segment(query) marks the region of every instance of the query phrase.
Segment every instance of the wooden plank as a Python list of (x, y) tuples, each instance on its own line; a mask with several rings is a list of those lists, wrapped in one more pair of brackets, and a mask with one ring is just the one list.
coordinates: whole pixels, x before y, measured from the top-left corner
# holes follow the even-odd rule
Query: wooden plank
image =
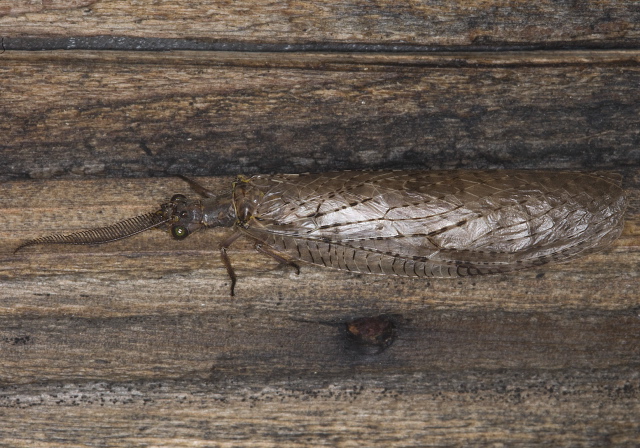
[[(0, 318), (3, 362), (1, 371), (3, 386), (38, 382), (121, 381), (209, 380), (256, 384), (283, 381), (291, 377), (342, 381), (351, 377), (355, 371), (383, 378), (399, 374), (519, 370), (527, 372), (566, 369), (591, 369), (595, 371), (636, 366), (640, 363), (637, 347), (640, 342), (640, 318), (630, 310), (612, 311), (585, 309), (548, 313), (537, 311), (460, 311), (454, 304), (444, 311), (432, 307), (404, 306), (376, 297), (377, 302), (369, 301), (368, 307), (394, 308), (400, 336), (385, 352), (378, 354), (349, 345), (344, 335), (344, 322), (351, 317), (346, 305), (313, 303), (306, 307), (293, 297), (283, 296), (280, 302), (291, 301), (297, 305), (272, 305), (278, 298), (273, 296), (233, 306), (226, 301), (209, 304), (200, 297), (200, 307), (170, 305), (160, 296), (155, 315), (143, 314), (143, 308), (150, 308), (149, 297), (130, 294), (119, 300), (127, 300), (127, 310), (108, 310), (105, 301), (117, 306), (117, 300), (107, 298), (99, 282), (94, 282), (93, 291), (82, 291), (85, 305), (77, 304), (72, 312), (73, 286), (53, 289), (50, 297), (39, 296), (39, 305), (30, 305), (30, 313)], [(100, 298), (104, 301), (91, 313), (86, 309)], [(324, 297), (325, 302), (338, 302), (341, 297)], [(138, 288), (145, 288), (148, 283), (137, 282)], [(197, 296), (181, 299), (193, 303)], [(129, 311), (129, 316), (113, 316)], [(196, 279), (193, 288), (201, 288)]]
[[(415, 281), (352, 275), (305, 266), (299, 276), (254, 253), (249, 244), (234, 245), (232, 256), (240, 275), (236, 298), (228, 296), (228, 281), (214, 244), (225, 232), (203, 232), (178, 243), (159, 230), (106, 246), (29, 248), (15, 256), (10, 252), (22, 239), (103, 224), (150, 210), (177, 191), (189, 193), (180, 179), (118, 179), (7, 181), (0, 186), (0, 318), (0, 440), (12, 446), (106, 445), (111, 446), (374, 446), (508, 444), (638, 444), (640, 315), (638, 311), (640, 248), (640, 173), (634, 171), (624, 179), (631, 199), (624, 234), (611, 249), (573, 262), (502, 276), (463, 280)], [(357, 316), (388, 315), (397, 325), (397, 340), (383, 352), (363, 350), (346, 338), (345, 323)], [(200, 181), (214, 189), (228, 188), (231, 178), (207, 178)]]
[(0, 4), (2, 34), (7, 37), (42, 36), (46, 37), (99, 35), (191, 39), (268, 44), (342, 43), (347, 44), (398, 44), (408, 46), (492, 46), (544, 44), (551, 45), (637, 45), (640, 32), (640, 12), (634, 0), (587, 2), (558, 2), (549, 0), (532, 3), (528, 2), (467, 0), (456, 2), (420, 2), (384, 0), (375, 2), (325, 0), (313, 2), (260, 2), (253, 0), (239, 0), (231, 2), (178, 0), (170, 2), (111, 0), (58, 0), (43, 2), (24, 0), (2, 0)]
[[(18, 447), (101, 446), (125, 446), (189, 447), (198, 446), (235, 447), (378, 446), (385, 447), (428, 446), (484, 446), (494, 444), (529, 446), (549, 445), (560, 446), (632, 446), (638, 444), (637, 419), (639, 408), (637, 375), (629, 371), (599, 372), (596, 380), (593, 370), (541, 371), (534, 373), (511, 371), (500, 373), (481, 371), (458, 374), (416, 373), (412, 375), (398, 375), (382, 379), (354, 372), (351, 381), (314, 382), (306, 378), (303, 384), (294, 378), (286, 382), (271, 381), (267, 384), (242, 386), (221, 382), (194, 383), (189, 381), (137, 382), (113, 384), (100, 383), (33, 386), (26, 391), (21, 388), (3, 389), (0, 403), (11, 406), (3, 415), (0, 436), (5, 444)], [(9, 392), (10, 401), (3, 396)]]
[(638, 51), (549, 53), (386, 55), (176, 53), (6, 52), (0, 70), (7, 89), (0, 90), (0, 104), (3, 160), (0, 171), (3, 178), (27, 177), (36, 178), (89, 176), (144, 177), (188, 173), (192, 175), (234, 175), (240, 173), (318, 171), (355, 168), (525, 168), (612, 168), (639, 163), (640, 68)]

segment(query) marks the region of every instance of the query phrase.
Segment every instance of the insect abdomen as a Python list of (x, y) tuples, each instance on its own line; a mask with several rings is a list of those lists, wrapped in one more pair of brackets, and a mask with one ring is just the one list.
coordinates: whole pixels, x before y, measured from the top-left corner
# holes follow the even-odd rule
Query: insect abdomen
[(425, 257), (410, 257), (402, 254), (386, 253), (362, 247), (352, 247), (329, 242), (278, 236), (271, 233), (264, 243), (293, 257), (294, 259), (325, 267), (352, 272), (407, 277), (436, 277), (443, 278), (475, 275), (494, 274), (511, 270), (488, 263), (483, 266), (479, 264), (474, 266), (457, 262), (439, 263), (430, 261)]

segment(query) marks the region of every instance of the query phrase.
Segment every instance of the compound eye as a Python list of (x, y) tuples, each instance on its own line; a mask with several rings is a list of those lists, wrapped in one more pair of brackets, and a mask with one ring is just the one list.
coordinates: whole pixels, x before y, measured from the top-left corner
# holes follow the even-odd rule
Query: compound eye
[(186, 196), (185, 196), (181, 194), (177, 194), (173, 195), (170, 201), (171, 203), (182, 202), (186, 202), (187, 199)]
[(179, 240), (185, 239), (189, 234), (189, 232), (187, 228), (181, 225), (173, 225), (171, 228), (171, 234), (174, 239)]

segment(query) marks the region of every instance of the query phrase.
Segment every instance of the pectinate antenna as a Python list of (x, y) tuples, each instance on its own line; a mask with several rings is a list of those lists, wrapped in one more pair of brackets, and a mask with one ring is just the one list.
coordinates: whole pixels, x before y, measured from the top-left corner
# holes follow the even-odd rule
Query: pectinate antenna
[(171, 219), (164, 216), (161, 211), (144, 214), (124, 220), (109, 226), (97, 228), (81, 231), (66, 235), (56, 234), (44, 237), (26, 241), (17, 247), (14, 252), (15, 253), (24, 248), (29, 246), (45, 244), (62, 244), (85, 245), (100, 244), (107, 243), (127, 238), (150, 229), (157, 227), (169, 221)]

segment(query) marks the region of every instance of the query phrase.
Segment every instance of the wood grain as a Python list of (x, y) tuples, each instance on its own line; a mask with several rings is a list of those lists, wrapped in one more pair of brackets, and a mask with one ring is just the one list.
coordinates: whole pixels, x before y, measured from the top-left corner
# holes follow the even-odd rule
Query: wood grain
[(159, 2), (149, 0), (133, 2), (124, 0), (78, 1), (51, 1), (39, 3), (26, 0), (0, 2), (1, 34), (7, 37), (40, 36), (91, 36), (102, 35), (212, 40), (232, 42), (276, 43), (295, 44), (304, 43), (387, 44), (441, 46), (485, 45), (490, 46), (545, 44), (576, 44), (637, 45), (640, 37), (640, 11), (634, 0), (606, 0), (595, 2), (560, 2), (549, 0), (534, 2), (499, 0), (466, 0), (454, 2), (333, 0), (273, 2), (251, 0), (221, 1), (212, 0)]
[(1, 56), (0, 72), (8, 89), (0, 90), (0, 103), (3, 161), (0, 172), (5, 179), (19, 177), (38, 178), (92, 176), (226, 175), (373, 168), (614, 168), (639, 164), (640, 68), (638, 51), (501, 54), (382, 55), (175, 53), (123, 53), (7, 52)]
[[(3, 415), (3, 442), (12, 446), (60, 446), (71, 440), (78, 446), (221, 446), (286, 447), (329, 446), (351, 447), (362, 446), (484, 446), (493, 444), (537, 446), (542, 444), (596, 446), (632, 446), (637, 444), (637, 376), (628, 370), (617, 369), (615, 373), (598, 370), (598, 379), (594, 379), (594, 371), (577, 370), (525, 372), (519, 371), (495, 372), (479, 371), (460, 374), (417, 373), (383, 378), (353, 372), (351, 379), (342, 382), (305, 379), (240, 386), (222, 382), (193, 383), (184, 381), (136, 382), (113, 384), (98, 383), (34, 386), (25, 391), (20, 387), (10, 388), (15, 405)], [(43, 435), (34, 437), (35, 429)]]
[[(388, 1), (257, 2), (251, 1), (0, 0), (0, 360), (0, 447), (98, 447), (515, 446), (640, 446), (640, 278), (640, 93), (640, 10), (635, 1), (564, 2), (462, 1), (456, 2)], [(24, 239), (111, 223), (152, 209), (175, 193), (191, 193), (174, 174), (210, 176), (199, 180), (213, 189), (227, 189), (236, 174), (317, 171), (352, 168), (551, 168), (614, 170), (623, 174), (630, 201), (624, 233), (611, 249), (572, 262), (506, 275), (466, 280), (407, 280), (341, 273), (305, 266), (298, 277), (240, 240), (233, 244), (231, 257), (239, 277), (235, 299), (229, 296), (229, 281), (216, 249), (226, 230), (206, 231), (180, 242), (157, 230), (110, 245), (91, 247), (32, 247), (13, 255), (13, 249)], [(396, 324), (396, 340), (384, 350), (355, 343), (347, 334), (347, 321), (381, 315)], [(344, 52), (137, 52), (95, 51), (97, 42), (117, 48), (124, 37), (129, 46), (212, 49), (338, 49)], [(419, 50), (415, 53), (347, 53), (351, 50)], [(88, 51), (15, 51), (11, 49), (82, 48)], [(564, 51), (501, 52), (505, 49), (563, 49)]]
[(9, 0), (0, 0), (0, 16), (17, 16), (29, 13), (39, 13), (58, 10), (71, 10), (86, 7), (96, 2), (98, 0), (51, 0), (44, 2), (37, 2), (26, 0), (13, 1)]
[[(629, 444), (638, 443), (640, 317), (638, 303), (640, 251), (639, 174), (624, 179), (631, 199), (624, 234), (612, 249), (573, 262), (509, 275), (463, 280), (408, 281), (374, 276), (357, 276), (305, 266), (299, 276), (254, 253), (248, 244), (233, 245), (232, 257), (240, 276), (235, 299), (228, 296), (228, 280), (214, 244), (225, 231), (208, 231), (178, 242), (159, 230), (110, 245), (91, 247), (35, 247), (13, 256), (12, 250), (21, 239), (104, 224), (152, 209), (175, 192), (189, 193), (180, 179), (115, 179), (19, 181), (2, 183), (0, 201), (0, 325), (0, 411), (3, 415), (0, 436), (10, 446), (57, 446), (58, 441), (80, 445), (137, 446), (343, 446), (405, 446), (496, 443)], [(344, 324), (354, 316), (388, 315), (397, 325), (398, 339), (381, 354), (361, 350), (346, 339)], [(228, 188), (231, 178), (199, 179), (213, 189)]]

